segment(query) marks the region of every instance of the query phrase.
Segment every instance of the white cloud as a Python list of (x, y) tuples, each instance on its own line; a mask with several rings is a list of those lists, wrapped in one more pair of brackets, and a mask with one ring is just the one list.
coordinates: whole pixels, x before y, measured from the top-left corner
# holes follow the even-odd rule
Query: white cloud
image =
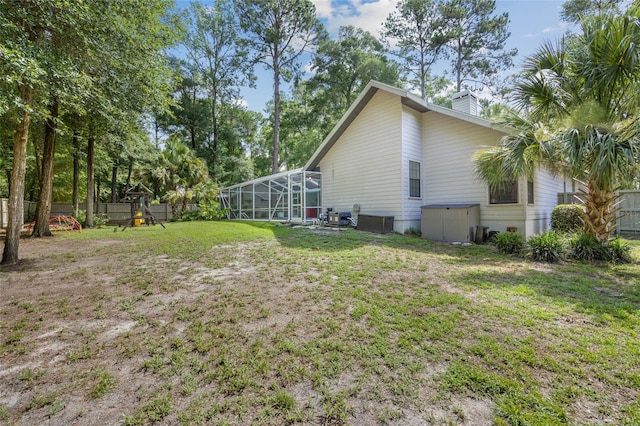
[(318, 18), (327, 18), (331, 16), (331, 1), (329, 0), (312, 0), (312, 3), (315, 5), (316, 11)]
[(248, 102), (244, 99), (240, 98), (236, 98), (231, 101), (231, 103), (239, 107), (244, 108), (248, 108)]
[(316, 74), (315, 70), (312, 69), (312, 62), (308, 62), (303, 65), (303, 71), (307, 77), (308, 77), (312, 76)]
[(548, 33), (556, 31), (556, 28), (552, 27), (547, 27), (542, 30), (542, 33)]
[(317, 9), (317, 15), (323, 22), (326, 28), (332, 36), (336, 35), (338, 30), (341, 26), (352, 25), (363, 29), (377, 36), (382, 24), (391, 12), (395, 10), (397, 0), (379, 0), (371, 2), (365, 2), (365, 0), (312, 0)]

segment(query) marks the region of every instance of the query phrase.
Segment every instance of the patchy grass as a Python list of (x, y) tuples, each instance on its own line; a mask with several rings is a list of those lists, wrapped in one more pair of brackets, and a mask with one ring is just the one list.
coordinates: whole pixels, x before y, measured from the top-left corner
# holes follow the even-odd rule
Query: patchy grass
[[(451, 246), (413, 237), (230, 222), (187, 222), (158, 227), (128, 228), (124, 233), (108, 228), (21, 242), (21, 265), (0, 269), (3, 297), (0, 301), (0, 374), (7, 387), (0, 391), (0, 420), (9, 424), (52, 422), (82, 424), (276, 424), (638, 424), (640, 420), (640, 266), (571, 263), (547, 265), (501, 256), (490, 246)], [(640, 245), (633, 241), (636, 260), (640, 257)]]

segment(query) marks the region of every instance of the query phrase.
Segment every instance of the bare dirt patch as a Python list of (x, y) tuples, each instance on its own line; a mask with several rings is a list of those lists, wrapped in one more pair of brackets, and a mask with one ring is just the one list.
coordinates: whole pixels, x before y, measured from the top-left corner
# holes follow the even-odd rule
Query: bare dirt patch
[[(354, 423), (383, 422), (421, 424), (421, 414), (408, 407), (382, 407), (358, 396), (355, 372), (320, 386), (294, 376), (306, 366), (291, 368), (287, 351), (299, 350), (309, 338), (323, 331), (324, 324), (309, 319), (324, 316), (332, 301), (319, 298), (310, 288), (336, 283), (338, 278), (335, 274), (322, 284), (324, 271), (312, 267), (299, 270), (299, 265), (273, 265), (269, 259), (252, 257), (253, 243), (222, 245), (217, 250), (226, 261), (216, 269), (194, 261), (184, 262), (164, 256), (133, 256), (120, 240), (69, 240), (54, 238), (21, 240), (19, 264), (1, 268), (0, 340), (3, 344), (0, 354), (0, 406), (8, 410), (4, 420), (17, 424), (137, 424), (154, 423), (149, 402), (160, 404), (164, 395), (172, 394), (170, 413), (155, 413), (165, 424), (179, 423), (178, 412), (195, 409), (189, 405), (203, 397), (216, 407), (234, 400), (240, 391), (233, 388), (236, 377), (230, 376), (225, 382), (230, 388), (227, 402), (211, 395), (211, 386), (201, 379), (193, 389), (189, 388), (190, 363), (203, 362), (203, 367), (220, 370), (220, 360), (232, 355), (219, 354), (199, 361), (187, 354), (183, 360), (177, 359), (180, 345), (195, 333), (194, 328), (206, 322), (218, 324), (219, 330), (210, 333), (234, 333), (233, 339), (252, 339), (258, 342), (268, 339), (283, 339), (281, 345), (290, 344), (282, 331), (288, 330), (297, 345), (270, 360), (276, 378), (266, 376), (264, 386), (285, 386), (299, 408), (294, 421), (305, 423)], [(230, 424), (245, 424), (245, 418), (260, 418), (260, 414), (243, 412), (241, 408), (228, 408)], [(217, 350), (194, 338), (198, 351)], [(161, 372), (172, 368), (172, 364), (184, 363), (170, 374)], [(327, 389), (322, 396), (317, 388)]]
[[(330, 239), (347, 233), (312, 230), (315, 240), (303, 241), (305, 234), (245, 242), (205, 245), (194, 254), (169, 256), (126, 239), (22, 239), (19, 265), (0, 267), (0, 423), (21, 425), (168, 424), (292, 424), (481, 425), (494, 423), (499, 400), (494, 396), (520, 385), (509, 378), (517, 366), (525, 381), (529, 373), (535, 376), (534, 388), (550, 399), (564, 379), (564, 364), (551, 363), (578, 360), (573, 346), (562, 341), (544, 343), (541, 332), (552, 340), (555, 332), (575, 338), (574, 330), (593, 326), (597, 316), (585, 309), (564, 316), (543, 311), (523, 322), (513, 304), (540, 303), (529, 280), (556, 272), (556, 266), (529, 265), (521, 261), (486, 260), (477, 265), (463, 249), (439, 246), (432, 251), (390, 244), (382, 237), (363, 238), (359, 233), (340, 247)], [(565, 404), (570, 420), (583, 423), (616, 422), (622, 407), (634, 407), (638, 375), (620, 373), (617, 380), (601, 373), (601, 390), (583, 380), (563, 390), (572, 400)], [(616, 303), (622, 296), (605, 286), (601, 294)], [(607, 401), (616, 407), (609, 414), (601, 411)], [(522, 281), (511, 292), (513, 276)], [(533, 412), (546, 398), (531, 403)], [(571, 312), (563, 301), (562, 312)]]

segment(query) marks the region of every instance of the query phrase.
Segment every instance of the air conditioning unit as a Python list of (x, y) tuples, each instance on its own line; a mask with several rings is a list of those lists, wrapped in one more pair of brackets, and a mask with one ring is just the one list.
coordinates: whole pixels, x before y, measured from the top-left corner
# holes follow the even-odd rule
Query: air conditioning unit
[(383, 234), (389, 233), (393, 231), (394, 217), (392, 216), (385, 216), (365, 215), (361, 214), (358, 215), (357, 228), (355, 229), (366, 231)]

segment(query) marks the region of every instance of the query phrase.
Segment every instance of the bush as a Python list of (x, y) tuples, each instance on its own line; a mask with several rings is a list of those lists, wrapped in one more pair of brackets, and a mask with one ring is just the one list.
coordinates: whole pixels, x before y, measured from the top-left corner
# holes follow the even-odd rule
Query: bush
[(555, 231), (548, 231), (531, 237), (528, 239), (526, 252), (527, 256), (537, 261), (552, 262), (557, 262), (565, 259), (566, 255), (565, 241), (561, 234)]
[(185, 210), (179, 215), (181, 216), (173, 216), (172, 221), (185, 221), (192, 221), (203, 220), (201, 216), (201, 211), (199, 210)]
[(199, 204), (200, 209), (203, 220), (212, 220), (216, 221), (221, 220), (226, 218), (230, 210), (231, 209), (221, 209), (219, 203), (215, 201), (201, 201)]
[(619, 238), (612, 239), (605, 245), (598, 241), (595, 237), (582, 233), (578, 233), (571, 239), (571, 248), (572, 256), (578, 260), (590, 261), (597, 260), (606, 261), (616, 263), (628, 263), (632, 262), (631, 251), (631, 246), (626, 240)]
[(404, 235), (418, 237), (422, 236), (421, 235), (421, 231), (414, 228), (410, 228), (404, 231)]
[(499, 233), (495, 238), (494, 243), (500, 253), (507, 254), (520, 254), (524, 247), (524, 238), (520, 234), (508, 232), (503, 233)]
[(590, 261), (597, 260), (607, 260), (607, 255), (605, 246), (600, 243), (596, 238), (583, 232), (578, 232), (570, 241), (571, 256), (578, 260)]
[(561, 204), (554, 208), (551, 215), (551, 228), (556, 231), (566, 233), (572, 233), (580, 231), (583, 225), (582, 215), (584, 211), (584, 207), (577, 204)]
[[(103, 228), (107, 224), (108, 220), (106, 214), (96, 215), (95, 213), (92, 217), (93, 222), (93, 226), (97, 228)], [(75, 218), (83, 227), (86, 226), (86, 210), (78, 210), (78, 217)]]
[(219, 204), (214, 201), (201, 201), (199, 204), (199, 210), (191, 210), (185, 211), (177, 218), (174, 220), (185, 221), (192, 221), (203, 220), (207, 221), (212, 220), (220, 220), (226, 218), (229, 211), (229, 209), (220, 209)]
[(609, 242), (609, 246), (607, 247), (609, 252), (609, 260), (615, 263), (631, 263), (633, 260), (631, 256), (631, 245), (625, 240), (621, 238), (615, 238)]

